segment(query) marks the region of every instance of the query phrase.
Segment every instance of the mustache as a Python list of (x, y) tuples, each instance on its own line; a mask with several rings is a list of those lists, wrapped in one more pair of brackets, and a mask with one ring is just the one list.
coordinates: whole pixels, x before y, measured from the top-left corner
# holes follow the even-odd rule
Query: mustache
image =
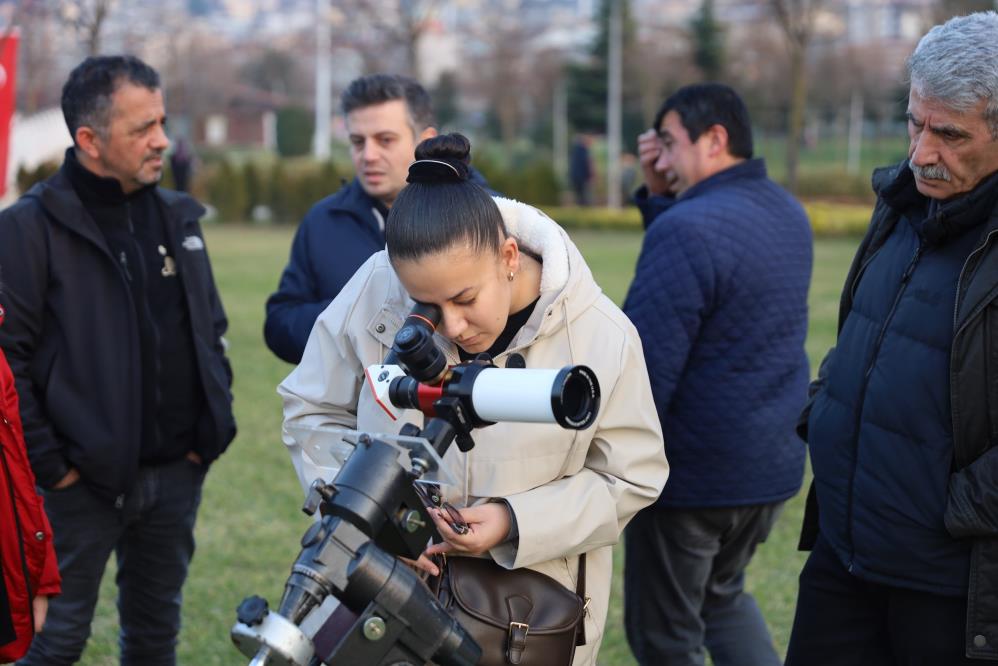
[(940, 180), (946, 182), (951, 182), (951, 175), (949, 171), (945, 166), (938, 164), (921, 167), (913, 164), (909, 161), (909, 166), (914, 175), (919, 178), (925, 180)]

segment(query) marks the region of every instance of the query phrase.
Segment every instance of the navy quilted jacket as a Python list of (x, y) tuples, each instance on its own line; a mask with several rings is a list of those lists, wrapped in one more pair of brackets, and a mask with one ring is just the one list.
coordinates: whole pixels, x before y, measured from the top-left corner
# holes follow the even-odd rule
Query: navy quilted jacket
[(299, 362), (315, 320), (362, 264), (373, 254), (383, 249), (386, 240), (378, 219), (384, 209), (364, 191), (356, 179), (336, 193), (316, 203), (301, 222), (292, 245), (289, 262), (282, 275), (278, 289), (267, 301), (264, 335), (268, 347), (283, 360), (293, 363)]
[(679, 507), (733, 506), (781, 501), (800, 490), (806, 450), (794, 431), (796, 417), (805, 401), (809, 371), (804, 346), (807, 324), (807, 296), (812, 264), (812, 235), (805, 211), (788, 193), (767, 178), (763, 160), (747, 160), (698, 183), (675, 200), (656, 197), (638, 199), (648, 228), (624, 309), (640, 333), (672, 472), (658, 504)]

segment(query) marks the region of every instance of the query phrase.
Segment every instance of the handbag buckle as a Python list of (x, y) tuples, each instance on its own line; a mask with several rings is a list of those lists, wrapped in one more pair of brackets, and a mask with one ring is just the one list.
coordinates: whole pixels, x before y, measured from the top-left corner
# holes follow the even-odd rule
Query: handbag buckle
[(526, 646), (526, 639), (529, 632), (529, 624), (514, 621), (509, 623), (508, 636), (508, 642), (506, 652), (507, 661), (511, 664), (521, 664)]
[(509, 632), (511, 639), (514, 634), (514, 629), (522, 630), (524, 638), (529, 632), (529, 624), (517, 622), (509, 622)]

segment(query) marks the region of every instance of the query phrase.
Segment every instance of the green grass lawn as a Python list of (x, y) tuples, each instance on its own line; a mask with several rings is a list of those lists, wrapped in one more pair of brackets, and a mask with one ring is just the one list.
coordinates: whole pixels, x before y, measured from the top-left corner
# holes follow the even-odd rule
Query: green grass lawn
[[(274, 387), (292, 368), (269, 353), (262, 341), (263, 306), (286, 261), (293, 229), (218, 225), (205, 230), (215, 272), (230, 320), (229, 353), (235, 370), (235, 406), (240, 435), (208, 474), (197, 527), (197, 550), (184, 593), (183, 629), (180, 637), (179, 662), (185, 666), (238, 665), (248, 663), (230, 644), (228, 636), (237, 603), (250, 594), (261, 594), (276, 606), (308, 519), (300, 512), (301, 492), (280, 438), (281, 406)], [(749, 572), (749, 584), (768, 620), (780, 650), (785, 649), (793, 614), (797, 575), (804, 559), (795, 549), (803, 498), (791, 501), (770, 539), (759, 551)], [(829, 239), (816, 243), (816, 270), (811, 292), (811, 327), (807, 347), (813, 370), (834, 339), (838, 295), (857, 239)], [(580, 231), (572, 233), (605, 291), (619, 303), (625, 295), (640, 244), (639, 233)], [(113, 562), (105, 575), (93, 633), (82, 664), (117, 665), (117, 619)], [(606, 666), (633, 664), (623, 636), (618, 568), (607, 634), (599, 662)]]

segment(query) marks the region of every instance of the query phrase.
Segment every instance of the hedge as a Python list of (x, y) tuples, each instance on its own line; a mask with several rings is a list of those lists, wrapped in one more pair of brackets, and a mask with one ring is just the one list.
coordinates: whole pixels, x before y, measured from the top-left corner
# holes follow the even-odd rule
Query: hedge
[(557, 205), (561, 199), (561, 186), (550, 159), (539, 157), (518, 160), (512, 165), (483, 151), (475, 157), (473, 165), (483, 176), (492, 190), (508, 197), (540, 206)]
[(300, 107), (284, 107), (277, 112), (276, 123), (276, 135), (277, 149), (280, 156), (287, 157), (304, 156), (311, 152), (314, 129), (314, 114), (310, 110)]
[[(339, 189), (347, 177), (347, 170), (330, 162), (318, 163), (310, 159), (286, 159), (267, 162), (248, 161), (241, 165), (227, 160), (205, 165), (194, 174), (193, 193), (200, 200), (214, 207), (221, 222), (268, 221), (279, 223), (297, 223), (316, 202)], [(489, 169), (489, 184), (504, 195), (541, 206), (549, 216), (567, 229), (642, 230), (640, 212), (634, 206), (617, 210), (595, 207), (552, 206), (552, 197), (542, 193), (555, 191), (555, 175), (540, 162), (512, 172)], [(811, 200), (803, 203), (816, 236), (860, 235), (866, 231), (872, 211), (872, 205), (840, 203), (824, 200)], [(18, 186), (22, 192), (39, 180), (47, 177), (59, 169), (57, 164), (47, 162), (34, 171), (18, 173)], [(163, 185), (171, 185), (167, 176)]]
[[(864, 233), (869, 223), (872, 207), (870, 206), (819, 201), (811, 201), (803, 204), (808, 215), (815, 235), (824, 236), (859, 235)], [(616, 210), (592, 207), (587, 208), (573, 207), (543, 207), (544, 211), (553, 219), (566, 229), (599, 229), (640, 231), (642, 227), (640, 211), (633, 207)]]
[(61, 166), (61, 162), (50, 162), (42, 162), (35, 169), (27, 169), (23, 166), (19, 167), (16, 176), (16, 181), (19, 193), (24, 193), (36, 183), (46, 179), (55, 174)]
[(339, 189), (343, 181), (338, 168), (330, 162), (319, 163), (309, 159), (295, 160), (275, 160), (268, 164), (249, 161), (241, 166), (227, 160), (203, 168), (195, 177), (194, 195), (215, 208), (219, 222), (268, 221), (278, 223), (297, 223), (316, 202)]

